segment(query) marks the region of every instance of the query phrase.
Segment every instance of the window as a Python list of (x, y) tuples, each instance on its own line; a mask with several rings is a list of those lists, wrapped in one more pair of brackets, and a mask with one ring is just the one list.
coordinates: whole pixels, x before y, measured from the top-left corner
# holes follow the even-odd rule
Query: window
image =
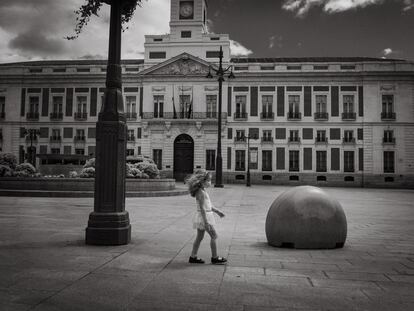
[(290, 150), (289, 153), (289, 171), (299, 171), (299, 150)]
[(83, 129), (76, 129), (76, 138), (80, 140), (85, 140), (85, 130)]
[(236, 141), (245, 141), (245, 131), (243, 130), (236, 130)]
[(221, 52), (217, 51), (207, 51), (206, 54), (206, 58), (219, 58), (219, 53)]
[(238, 171), (244, 171), (245, 169), (245, 161), (246, 163), (245, 154), (245, 150), (236, 150), (235, 153), (235, 162), (236, 160), (235, 166), (235, 170)]
[(354, 151), (344, 151), (344, 172), (354, 172)]
[(235, 99), (236, 105), (236, 118), (241, 118), (246, 116), (246, 96), (244, 95), (237, 95)]
[(206, 95), (206, 100), (207, 114), (207, 118), (213, 118), (217, 117), (217, 95)]
[(131, 115), (136, 113), (136, 96), (126, 96), (126, 111), (127, 115)]
[(76, 148), (75, 150), (75, 154), (80, 155), (84, 155), (85, 153), (85, 149)]
[(191, 119), (192, 117), (192, 105), (191, 96), (189, 95), (180, 95), (179, 100), (180, 98), (180, 118), (184, 118)]
[(271, 95), (263, 95), (262, 98), (262, 110), (263, 116), (270, 117), (271, 117), (272, 112), (273, 100), (273, 96)]
[(58, 114), (62, 113), (63, 109), (63, 96), (53, 96), (52, 101), (52, 105), (53, 105), (52, 109), (52, 113), (57, 114)]
[(392, 130), (384, 130), (384, 135), (383, 142), (386, 143), (391, 143), (395, 142), (394, 135), (394, 131)]
[(344, 133), (344, 142), (354, 142), (355, 140), (353, 136), (353, 130), (345, 130)]
[(191, 38), (191, 31), (181, 31), (181, 38)]
[(393, 173), (395, 172), (394, 163), (394, 151), (384, 151), (384, 173)]
[(3, 118), (4, 118), (5, 112), (5, 98), (4, 96), (0, 96), (0, 112), (1, 116), (0, 117)]
[(141, 155), (141, 146), (138, 146), (137, 149), (137, 154), (140, 155)]
[(149, 52), (149, 58), (152, 59), (165, 59), (166, 57), (166, 52)]
[(325, 142), (327, 141), (326, 136), (326, 130), (317, 130), (317, 134), (316, 139), (317, 142)]
[(319, 113), (326, 113), (327, 105), (327, 96), (325, 95), (316, 95), (316, 112)]
[(383, 94), (382, 97), (382, 109), (381, 118), (384, 119), (395, 119), (394, 106), (394, 95), (390, 94)]
[(262, 153), (262, 171), (272, 171), (272, 151), (270, 150), (263, 150)]
[(327, 152), (325, 151), (316, 151), (316, 171), (319, 172), (326, 172), (327, 170)]
[(134, 156), (134, 149), (127, 149), (126, 151), (126, 155), (129, 156)]
[(39, 97), (35, 96), (30, 96), (29, 99), (29, 113), (34, 114), (39, 112)]
[(258, 149), (257, 147), (254, 147), (250, 148), (250, 169), (258, 169)]
[(290, 130), (290, 132), (289, 141), (296, 142), (298, 142), (300, 140), (299, 137), (299, 130)]
[(128, 129), (127, 136), (127, 140), (130, 141), (135, 141), (135, 139), (134, 130), (132, 129)]
[(206, 150), (206, 170), (215, 170), (215, 150)]
[(289, 112), (292, 113), (299, 113), (299, 108), (300, 96), (298, 95), (290, 95), (288, 96), (289, 108)]
[(272, 141), (272, 130), (263, 130), (263, 137), (262, 137), (263, 139), (261, 140), (266, 141)]
[(343, 98), (343, 112), (346, 113), (353, 113), (354, 111), (354, 95), (344, 95)]
[(77, 108), (76, 112), (80, 114), (87, 113), (87, 96), (77, 96)]
[(55, 139), (60, 139), (60, 129), (52, 129), (52, 138)]
[(287, 70), (301, 70), (301, 66), (299, 65), (289, 65), (291, 66), (287, 66)]
[(162, 149), (153, 149), (153, 159), (155, 163), (156, 164), (158, 169), (161, 170), (162, 168)]
[(157, 118), (163, 118), (163, 113), (164, 107), (163, 109), (164, 103), (164, 96), (162, 95), (155, 95), (153, 96), (154, 110), (154, 117)]
[(60, 148), (51, 148), (51, 154), (60, 154)]

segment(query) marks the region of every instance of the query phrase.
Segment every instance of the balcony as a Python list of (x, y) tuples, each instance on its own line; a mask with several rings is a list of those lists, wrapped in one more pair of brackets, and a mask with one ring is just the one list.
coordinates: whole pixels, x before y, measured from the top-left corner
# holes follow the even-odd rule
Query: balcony
[(260, 113), (260, 119), (264, 121), (269, 120), (274, 120), (274, 113), (272, 112), (267, 112), (263, 113), (264, 112)]
[(61, 112), (54, 112), (50, 113), (50, 120), (53, 121), (59, 121), (63, 120), (63, 113)]
[(28, 144), (33, 143), (31, 144), (36, 144), (38, 143), (38, 139), (37, 135), (34, 137), (29, 135), (28, 134), (25, 138), (26, 143)]
[(234, 137), (234, 143), (246, 143), (246, 138), (244, 137)]
[(394, 112), (381, 112), (381, 120), (385, 121), (390, 120), (396, 120), (396, 113)]
[(84, 136), (75, 136), (74, 138), (74, 142), (77, 143), (84, 144), (86, 141), (86, 137)]
[(0, 112), (0, 120), (4, 120), (5, 118), (5, 112)]
[[(181, 121), (186, 120), (194, 120), (213, 119), (217, 119), (219, 113), (215, 112), (190, 112), (192, 113), (184, 112), (163, 112), (162, 115), (153, 113), (154, 112), (144, 112), (142, 118), (148, 120), (161, 118), (166, 120), (171, 121), (176, 119)], [(221, 114), (222, 119), (227, 119), (227, 114), (226, 112), (222, 112), (222, 116)]]
[(130, 121), (137, 120), (137, 113), (135, 112), (126, 112), (126, 119)]
[(50, 136), (50, 143), (61, 143), (61, 136)]
[(393, 137), (391, 138), (383, 137), (383, 145), (395, 145), (396, 141), (397, 140)]
[(301, 120), (302, 116), (300, 112), (288, 112), (287, 115), (287, 119), (290, 120)]
[(288, 143), (297, 144), (299, 144), (301, 140), (300, 139), (299, 137), (289, 137), (288, 139)]
[(127, 136), (127, 142), (135, 142), (136, 140), (135, 136), (133, 135), (129, 135), (131, 136)]
[(329, 119), (329, 115), (328, 112), (315, 112), (314, 115), (314, 120), (327, 120)]
[(39, 120), (39, 112), (29, 112), (27, 113), (26, 114), (26, 119), (29, 121), (35, 121)]
[(342, 115), (342, 120), (346, 121), (355, 120), (356, 120), (356, 113), (354, 112), (343, 112)]
[(328, 142), (328, 138), (326, 137), (316, 137), (315, 142), (315, 144), (327, 144)]
[(345, 138), (347, 137), (343, 138), (343, 144), (355, 144), (356, 142), (355, 138)]
[(246, 112), (235, 112), (234, 115), (234, 120), (243, 121), (247, 120), (248, 117)]
[(74, 115), (74, 119), (78, 121), (83, 121), (87, 120), (87, 113), (85, 112), (75, 112)]
[(261, 140), (262, 143), (265, 144), (272, 144), (273, 142), (273, 137), (262, 137)]

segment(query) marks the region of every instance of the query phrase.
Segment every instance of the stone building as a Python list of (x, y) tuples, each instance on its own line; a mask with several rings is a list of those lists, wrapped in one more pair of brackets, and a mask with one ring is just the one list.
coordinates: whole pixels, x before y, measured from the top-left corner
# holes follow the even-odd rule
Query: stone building
[[(228, 35), (208, 33), (207, 24), (207, 0), (171, 0), (170, 34), (145, 36), (145, 59), (122, 61), (124, 102), (128, 126), (127, 152), (129, 156), (144, 155), (154, 158), (163, 175), (180, 179), (200, 167), (214, 172), (217, 143), (218, 81), (206, 77), (212, 66), (217, 66), (220, 46), (223, 50), (223, 65), (232, 69), (236, 79), (225, 79), (223, 84), (222, 109), (222, 133), (223, 178), (226, 183), (245, 182), (246, 169), (249, 164), (253, 183), (410, 187), (414, 187), (414, 63), (409, 61), (360, 57), (270, 58), (230, 57), (230, 40)], [(79, 165), (95, 153), (95, 125), (101, 104), (105, 84), (106, 62), (99, 60), (70, 60), (66, 61), (42, 61), (0, 64), (0, 123), (2, 151), (15, 153), (21, 163), (28, 159), (28, 153), (36, 156), (37, 165), (46, 172), (51, 168), (57, 170), (66, 164)], [(247, 163), (247, 136), (258, 138), (250, 140), (250, 164)], [(28, 135), (28, 129), (37, 129), (37, 135)]]

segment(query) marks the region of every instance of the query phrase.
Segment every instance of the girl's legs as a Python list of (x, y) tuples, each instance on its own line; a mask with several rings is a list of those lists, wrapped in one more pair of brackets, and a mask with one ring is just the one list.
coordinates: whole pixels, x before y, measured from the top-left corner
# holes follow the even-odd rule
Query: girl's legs
[(214, 258), (218, 257), (217, 256), (217, 249), (216, 238), (211, 238), (210, 244), (212, 256)]
[(200, 246), (200, 244), (203, 239), (205, 231), (203, 230), (197, 229), (197, 235), (195, 240), (193, 244), (193, 248), (192, 250), (191, 257), (195, 258), (196, 257), (197, 257), (198, 250)]

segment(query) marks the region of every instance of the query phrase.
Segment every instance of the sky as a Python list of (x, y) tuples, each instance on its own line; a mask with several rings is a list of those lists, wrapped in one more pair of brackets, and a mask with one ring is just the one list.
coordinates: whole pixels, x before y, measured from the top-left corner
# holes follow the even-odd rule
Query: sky
[[(208, 0), (209, 27), (211, 32), (230, 34), (232, 56), (267, 57), (360, 56), (393, 58), (414, 60), (414, 0)], [(98, 17), (94, 16), (77, 40), (68, 41), (63, 38), (74, 34), (75, 18), (74, 12), (86, 0), (0, 0), (0, 63), (36, 60), (87, 59), (106, 59), (108, 47), (109, 15), (109, 5), (103, 5)], [(143, 0), (141, 7), (137, 9), (134, 17), (122, 37), (122, 59), (143, 59), (144, 34), (164, 34), (169, 32), (170, 0)]]

